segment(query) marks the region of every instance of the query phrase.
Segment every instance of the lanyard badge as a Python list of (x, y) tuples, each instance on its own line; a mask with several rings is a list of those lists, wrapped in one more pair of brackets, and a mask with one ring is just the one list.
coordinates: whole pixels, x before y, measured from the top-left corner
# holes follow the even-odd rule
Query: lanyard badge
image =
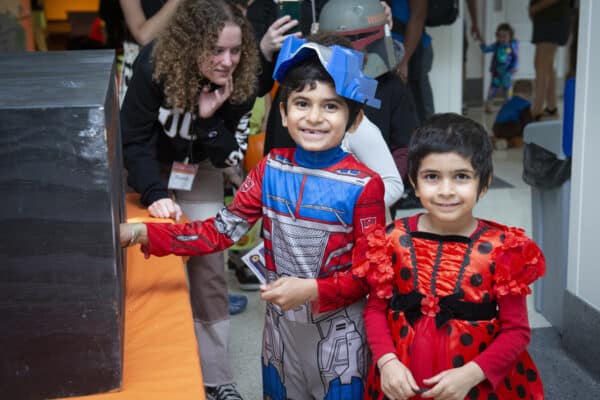
[(189, 164), (187, 159), (183, 162), (173, 161), (168, 183), (168, 189), (190, 191), (192, 188), (193, 182), (197, 173), (198, 169), (198, 164)]
[(196, 135), (192, 135), (189, 145), (188, 151), (188, 155), (183, 162), (173, 161), (168, 183), (168, 189), (190, 191), (192, 188), (194, 180), (198, 170), (198, 164), (190, 163), (193, 153), (193, 144), (196, 138)]

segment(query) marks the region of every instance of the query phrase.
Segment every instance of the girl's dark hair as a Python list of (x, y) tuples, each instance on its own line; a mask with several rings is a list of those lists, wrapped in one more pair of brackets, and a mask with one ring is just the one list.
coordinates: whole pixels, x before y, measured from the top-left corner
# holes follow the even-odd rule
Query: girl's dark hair
[[(287, 112), (287, 103), (292, 92), (297, 92), (305, 90), (315, 90), (317, 82), (328, 84), (335, 88), (334, 81), (321, 63), (317, 55), (314, 55), (307, 58), (290, 67), (286, 72), (280, 84), (280, 99), (284, 106), (284, 112)], [(362, 104), (342, 96), (338, 96), (348, 105), (349, 115), (348, 122), (346, 126), (346, 130), (350, 128), (354, 122), (358, 114), (362, 107)]]
[(479, 184), (478, 193), (480, 194), (487, 188), (493, 173), (492, 158), (493, 147), (488, 134), (482, 125), (470, 119), (454, 113), (435, 114), (424, 122), (422, 126), (416, 130), (411, 138), (408, 155), (408, 175), (416, 186), (418, 171), (422, 160), (432, 153), (445, 153), (454, 152), (470, 160), (471, 164), (479, 178)]
[(497, 26), (496, 32), (501, 31), (505, 31), (509, 32), (510, 40), (513, 40), (514, 38), (514, 30), (512, 26), (508, 23), (502, 23)]

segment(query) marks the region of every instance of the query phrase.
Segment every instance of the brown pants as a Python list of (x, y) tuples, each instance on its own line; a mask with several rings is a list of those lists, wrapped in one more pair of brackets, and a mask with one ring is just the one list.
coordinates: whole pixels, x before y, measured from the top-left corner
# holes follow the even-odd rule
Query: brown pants
[(523, 131), (526, 125), (533, 121), (531, 110), (529, 107), (521, 111), (519, 117), (519, 121), (513, 121), (501, 123), (494, 123), (492, 129), (494, 137), (498, 138), (502, 138), (510, 141), (511, 139), (520, 138), (520, 142), (522, 143)]
[[(199, 349), (205, 386), (215, 386), (233, 382), (233, 376), (228, 349), (230, 325), (228, 307), (228, 297), (225, 273), (224, 255), (222, 252), (196, 257), (190, 257), (187, 263), (187, 269), (190, 293), (190, 297)], [(176, 191), (176, 200), (189, 220), (203, 220), (214, 216), (224, 206), (223, 199), (223, 171), (214, 167), (207, 161), (200, 163), (196, 177), (191, 191)]]
[(506, 140), (512, 139), (516, 137), (522, 137), (523, 135), (524, 125), (520, 122), (508, 122), (504, 123), (494, 123), (492, 130), (495, 138), (499, 138), (508, 139)]

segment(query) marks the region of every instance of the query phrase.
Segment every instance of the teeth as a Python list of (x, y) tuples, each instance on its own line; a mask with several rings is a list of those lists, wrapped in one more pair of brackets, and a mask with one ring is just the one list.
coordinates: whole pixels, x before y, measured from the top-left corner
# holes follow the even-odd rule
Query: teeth
[(309, 134), (324, 134), (325, 132), (326, 131), (314, 130), (303, 129), (302, 131)]

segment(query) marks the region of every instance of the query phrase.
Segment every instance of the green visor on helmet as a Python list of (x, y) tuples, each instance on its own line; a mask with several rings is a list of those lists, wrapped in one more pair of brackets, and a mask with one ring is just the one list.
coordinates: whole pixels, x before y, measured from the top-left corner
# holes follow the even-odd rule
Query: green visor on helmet
[(341, 96), (360, 103), (376, 108), (380, 108), (381, 100), (374, 98), (377, 86), (377, 81), (364, 75), (361, 70), (363, 62), (363, 54), (354, 50), (339, 46), (325, 46), (312, 42), (308, 42), (304, 39), (289, 36), (284, 41), (275, 65), (273, 78), (280, 83), (288, 69), (299, 62), (309, 57), (316, 55), (325, 69), (334, 81), (336, 93)]

